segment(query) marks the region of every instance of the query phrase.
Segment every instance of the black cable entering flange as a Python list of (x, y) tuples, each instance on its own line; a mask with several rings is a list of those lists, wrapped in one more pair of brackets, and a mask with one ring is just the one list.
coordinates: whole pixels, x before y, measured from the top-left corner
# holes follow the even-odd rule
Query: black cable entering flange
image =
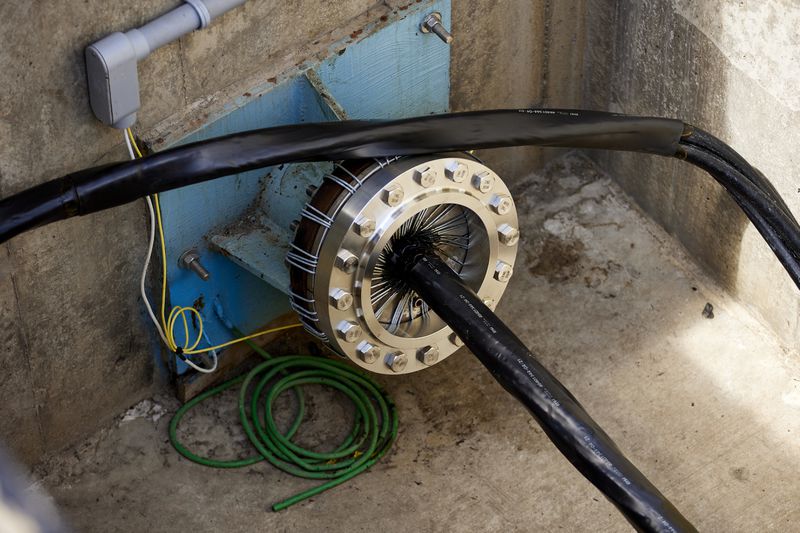
[(544, 367), (512, 332), (438, 256), (430, 254), (426, 246), (412, 244), (391, 257), (394, 275), (398, 275), (427, 302), (442, 320), (446, 322), (503, 387), (526, 407), (561, 453), (594, 485), (611, 501), (637, 530), (649, 532), (692, 532), (697, 530), (623, 454), (611, 439), (590, 416), (571, 393)]

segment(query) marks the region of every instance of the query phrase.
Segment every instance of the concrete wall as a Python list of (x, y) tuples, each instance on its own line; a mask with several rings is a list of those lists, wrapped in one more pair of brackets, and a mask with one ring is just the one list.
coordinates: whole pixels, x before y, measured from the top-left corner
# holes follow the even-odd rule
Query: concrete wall
[[(590, 0), (588, 9), (585, 85), (585, 105), (593, 108), (681, 118), (721, 137), (770, 178), (795, 213), (800, 212), (799, 178), (797, 148), (800, 144), (800, 94), (796, 91), (800, 76), (800, 36), (796, 31), (800, 20), (800, 7), (794, 0), (763, 0), (755, 3), (730, 0), (653, 0), (646, 2), (626, 0)], [(677, 161), (628, 154), (595, 154), (597, 158), (644, 210), (676, 237), (728, 289), (747, 304), (787, 342), (798, 340), (798, 293), (766, 245), (726, 193), (705, 174)]]
[[(453, 0), (453, 28), (457, 36), (454, 42), (451, 70), (451, 106), (454, 111), (478, 109), (540, 107), (577, 107), (582, 99), (585, 23), (585, 0), (504, 0), (496, 2), (484, 0)], [(509, 148), (485, 152), (480, 155), (503, 177), (510, 180), (527, 174), (561, 151), (536, 148)]]
[[(71, 220), (30, 232), (0, 247), (0, 437), (22, 461), (35, 462), (43, 453), (76, 441), (143, 396), (157, 379), (152, 360), (155, 338), (144, 318), (136, 286), (147, 233), (144, 207), (138, 203), (107, 212)], [(66, 9), (62, 1), (0, 3), (0, 173), (0, 196), (4, 197), (51, 178), (92, 165), (127, 158), (119, 133), (95, 121), (88, 105), (83, 58), (83, 47), (108, 33), (134, 27), (179, 4), (178, 0), (145, 0), (132, 3), (82, 2), (79, 9)], [(408, 2), (363, 0), (300, 0), (292, 2), (253, 1), (216, 21), (211, 27), (161, 49), (140, 64), (142, 108), (136, 130), (150, 140), (175, 123), (202, 119), (202, 109), (229, 96), (253, 79), (269, 79), (316, 55), (321, 48), (384, 16), (405, 9)], [(549, 104), (578, 105), (582, 66), (583, 2), (454, 0), (453, 21), (452, 105), (455, 110)], [(548, 156), (531, 149), (489, 153), (488, 159), (510, 178), (525, 173)]]

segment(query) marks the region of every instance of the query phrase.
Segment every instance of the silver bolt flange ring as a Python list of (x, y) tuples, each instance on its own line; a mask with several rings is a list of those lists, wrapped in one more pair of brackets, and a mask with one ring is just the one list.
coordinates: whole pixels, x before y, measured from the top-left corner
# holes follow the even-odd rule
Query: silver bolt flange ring
[[(429, 307), (401, 282), (391, 279), (383, 269), (383, 261), (394, 240), (401, 234), (424, 235), (435, 243), (437, 253), (483, 298), (498, 302), (505, 289), (516, 257), (518, 238), (508, 238), (509, 230), (518, 231), (517, 212), (507, 187), (494, 172), (470, 155), (457, 153), (346, 163), (327, 177), (304, 210), (291, 251), (287, 257), (292, 281), (292, 305), (309, 331), (329, 343), (335, 350), (365, 369), (384, 374), (408, 373), (427, 368), (443, 360), (458, 348), (451, 340), (452, 331)], [(352, 305), (338, 305), (334, 295), (352, 294)], [(402, 365), (390, 363), (397, 353), (411, 354)], [(453, 180), (455, 168), (464, 179)], [(498, 265), (503, 265), (503, 275), (497, 275)], [(368, 358), (364, 353), (364, 346), (370, 347)], [(503, 200), (502, 209), (498, 209), (498, 198)], [(363, 231), (366, 220), (370, 231)], [(351, 335), (342, 334), (343, 326)], [(415, 356), (423, 351), (428, 357)]]

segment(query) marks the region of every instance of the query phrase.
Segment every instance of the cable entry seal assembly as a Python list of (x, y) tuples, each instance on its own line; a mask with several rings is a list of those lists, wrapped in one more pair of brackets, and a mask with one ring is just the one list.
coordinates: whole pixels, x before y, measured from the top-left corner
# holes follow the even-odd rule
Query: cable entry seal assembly
[[(249, 131), (166, 150), (137, 160), (84, 170), (41, 184), (0, 201), (0, 243), (37, 226), (122, 205), (144, 196), (248, 170), (285, 163), (353, 160), (527, 145), (631, 151), (680, 158), (705, 170), (728, 191), (759, 231), (796, 285), (800, 288), (800, 226), (775, 189), (763, 175), (726, 144), (707, 133), (679, 120), (630, 116), (592, 111), (525, 109), (444, 114), (391, 121), (346, 121), (333, 123), (303, 124)], [(529, 409), (558, 448), (641, 531), (694, 531), (693, 527), (621, 453), (610, 439), (573, 397), (531, 354), (446, 264), (430, 253), (430, 248), (416, 249), (418, 261), (407, 261), (407, 253), (424, 243), (424, 239), (410, 239), (396, 248), (401, 259), (395, 261), (398, 279), (419, 291), (426, 303), (448, 323), (505, 388)]]

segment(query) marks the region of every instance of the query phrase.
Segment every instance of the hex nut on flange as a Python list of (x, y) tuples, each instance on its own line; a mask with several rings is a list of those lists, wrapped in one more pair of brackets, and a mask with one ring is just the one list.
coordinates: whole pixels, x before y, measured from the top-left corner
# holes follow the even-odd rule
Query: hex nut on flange
[(489, 204), (493, 211), (499, 215), (505, 215), (509, 213), (513, 207), (513, 202), (510, 196), (506, 195), (494, 195), (489, 202)]
[(353, 227), (355, 232), (362, 237), (369, 238), (374, 233), (376, 228), (376, 221), (366, 216), (362, 216), (354, 221)]
[(436, 171), (429, 167), (422, 170), (414, 170), (414, 178), (416, 182), (420, 185), (424, 187), (431, 187), (435, 184), (436, 180)]
[(431, 365), (435, 364), (438, 360), (439, 356), (439, 351), (438, 347), (434, 346), (428, 346), (418, 350), (417, 357), (420, 362), (426, 365)]
[(513, 269), (511, 265), (503, 261), (497, 261), (494, 273), (494, 278), (498, 281), (503, 282), (507, 282), (513, 274)]
[(386, 355), (385, 361), (386, 365), (394, 372), (399, 373), (403, 371), (406, 367), (408, 363), (408, 358), (404, 353), (400, 352), (393, 352)]
[(463, 340), (454, 332), (449, 335), (449, 339), (452, 344), (458, 347), (460, 347), (464, 345)]
[(357, 354), (364, 363), (371, 364), (378, 360), (380, 356), (380, 349), (366, 341), (362, 341), (357, 347), (356, 350)]
[(382, 192), (382, 199), (387, 205), (391, 207), (395, 207), (399, 205), (402, 201), (404, 197), (404, 192), (401, 186), (397, 184), (391, 184), (385, 188)]
[(340, 250), (337, 255), (335, 261), (335, 266), (340, 270), (346, 273), (350, 274), (354, 272), (358, 264), (358, 258), (353, 254), (347, 250)]
[(466, 164), (455, 160), (452, 160), (445, 165), (445, 173), (446, 177), (456, 183), (460, 183), (465, 181), (469, 174), (469, 170)]
[(333, 288), (330, 293), (330, 304), (338, 310), (340, 311), (344, 311), (350, 308), (353, 303), (353, 296), (348, 292), (340, 288)]
[(494, 179), (488, 172), (484, 171), (474, 175), (472, 178), (472, 183), (473, 187), (483, 193), (486, 193), (492, 189), (494, 183)]
[(346, 321), (341, 321), (337, 327), (337, 333), (340, 338), (346, 342), (353, 343), (361, 337), (363, 332), (360, 326), (352, 322)]
[(515, 228), (508, 224), (503, 223), (497, 229), (498, 233), (498, 237), (501, 243), (508, 246), (513, 246), (517, 244), (519, 240), (519, 231)]

